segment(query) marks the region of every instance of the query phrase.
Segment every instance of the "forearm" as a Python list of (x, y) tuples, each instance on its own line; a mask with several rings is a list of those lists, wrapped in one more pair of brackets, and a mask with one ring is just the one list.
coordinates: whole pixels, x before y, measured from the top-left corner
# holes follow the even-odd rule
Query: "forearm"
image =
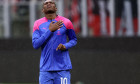
[(72, 39), (68, 42), (63, 45), (67, 48), (65, 49), (69, 49), (77, 44), (77, 38), (73, 38), (75, 39)]
[(49, 30), (40, 37), (39, 38), (35, 37), (32, 39), (32, 43), (34, 48), (36, 49), (40, 48), (45, 41), (51, 36), (52, 32)]
[(67, 35), (69, 39), (69, 42), (68, 42), (63, 45), (67, 48), (65, 49), (68, 49), (76, 45), (77, 43), (77, 38), (75, 33), (73, 29), (68, 29), (67, 31)]

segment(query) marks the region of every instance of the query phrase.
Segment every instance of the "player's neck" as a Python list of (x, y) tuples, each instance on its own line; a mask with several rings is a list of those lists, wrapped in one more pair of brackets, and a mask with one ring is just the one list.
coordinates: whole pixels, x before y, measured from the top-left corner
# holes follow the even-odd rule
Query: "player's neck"
[(56, 13), (52, 14), (48, 14), (44, 16), (49, 20), (52, 20), (56, 18), (57, 14), (56, 16)]

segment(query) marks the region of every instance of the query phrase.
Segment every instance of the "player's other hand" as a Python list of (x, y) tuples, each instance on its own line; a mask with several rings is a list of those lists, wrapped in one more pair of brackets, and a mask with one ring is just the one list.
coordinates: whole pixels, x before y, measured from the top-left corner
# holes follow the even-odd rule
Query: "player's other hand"
[(53, 21), (51, 22), (49, 27), (50, 31), (54, 32), (55, 31), (63, 26), (63, 24), (62, 26), (63, 22), (64, 21), (60, 20), (59, 21), (55, 23), (55, 21)]
[(62, 50), (66, 50), (66, 48), (63, 44), (59, 44), (57, 48), (56, 47), (56, 51), (60, 50), (64, 51)]

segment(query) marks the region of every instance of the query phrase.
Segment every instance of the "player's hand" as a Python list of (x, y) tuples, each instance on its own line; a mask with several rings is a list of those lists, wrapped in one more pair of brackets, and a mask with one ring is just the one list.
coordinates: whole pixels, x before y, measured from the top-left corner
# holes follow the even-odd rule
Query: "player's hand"
[(63, 24), (62, 26), (63, 22), (64, 21), (60, 20), (59, 21), (55, 23), (55, 21), (53, 21), (51, 22), (49, 27), (50, 31), (54, 32), (55, 31), (63, 26)]
[(60, 50), (64, 51), (62, 50), (66, 50), (66, 48), (63, 44), (59, 44), (57, 48), (56, 47), (56, 51)]

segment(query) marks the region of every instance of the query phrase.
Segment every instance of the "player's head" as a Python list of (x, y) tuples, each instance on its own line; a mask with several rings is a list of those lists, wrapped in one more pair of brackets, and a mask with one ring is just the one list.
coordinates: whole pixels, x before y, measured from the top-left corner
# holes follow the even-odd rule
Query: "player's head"
[(56, 13), (57, 9), (56, 5), (55, 0), (45, 0), (43, 3), (43, 10), (44, 14), (47, 14)]

